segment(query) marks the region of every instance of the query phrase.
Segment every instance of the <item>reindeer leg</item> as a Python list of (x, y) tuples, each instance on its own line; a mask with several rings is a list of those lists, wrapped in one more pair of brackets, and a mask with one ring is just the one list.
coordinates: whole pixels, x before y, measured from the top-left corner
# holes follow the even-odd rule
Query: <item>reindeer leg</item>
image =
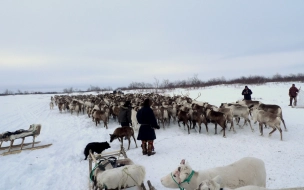
[(186, 123), (187, 125), (188, 130), (188, 134), (190, 134), (190, 125), (189, 127), (188, 123)]
[(201, 123), (198, 123), (199, 131), (200, 134), (201, 132)]
[(193, 125), (192, 129), (194, 129), (196, 125), (196, 121), (192, 121)]
[(207, 135), (208, 133), (209, 135), (207, 123), (205, 123)]
[(107, 130), (108, 128), (107, 123), (108, 122), (104, 121), (104, 125), (106, 128)]
[(283, 140), (282, 137), (282, 129), (279, 127), (276, 128), (278, 129), (280, 133), (281, 141)]
[(123, 137), (121, 137), (121, 145), (123, 148)]
[(231, 125), (232, 129), (233, 127), (233, 132), (236, 133), (234, 126), (233, 120), (232, 118)]
[(259, 123), (260, 132), (260, 136), (263, 136), (263, 124), (261, 123)]
[(287, 131), (288, 131), (286, 127), (285, 122), (283, 118), (284, 117), (280, 117), (284, 126), (286, 132)]
[(225, 127), (221, 130), (223, 130), (223, 137), (226, 138), (225, 131)]
[(129, 142), (128, 147), (128, 151), (130, 148), (130, 142), (131, 144), (130, 136), (128, 136), (128, 144)]
[(222, 122), (222, 124), (220, 125), (222, 128), (223, 131), (224, 129), (223, 133), (223, 137), (226, 138), (225, 132), (227, 125), (226, 126), (226, 121)]
[(269, 133), (269, 138), (273, 132), (277, 130), (276, 129), (275, 126), (272, 131)]
[(132, 136), (136, 145), (136, 149), (138, 147), (137, 144), (134, 134), (132, 134)]
[(250, 121), (248, 117), (247, 120), (248, 121), (251, 128), (252, 132), (254, 132), (254, 129), (253, 129)]

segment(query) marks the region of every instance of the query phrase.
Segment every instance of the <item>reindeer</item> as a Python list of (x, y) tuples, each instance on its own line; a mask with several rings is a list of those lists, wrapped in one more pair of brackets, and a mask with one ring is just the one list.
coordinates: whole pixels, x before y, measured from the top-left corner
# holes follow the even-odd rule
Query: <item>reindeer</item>
[(130, 127), (119, 127), (114, 130), (113, 134), (110, 134), (110, 142), (111, 142), (116, 139), (118, 139), (121, 143), (123, 147), (123, 137), (126, 137), (127, 138), (129, 143), (128, 146), (128, 151), (130, 148), (130, 137), (132, 136), (136, 145), (136, 149), (138, 147), (137, 144), (136, 140), (134, 136), (134, 130)]
[(206, 116), (207, 120), (209, 120), (211, 122), (215, 123), (215, 134), (217, 134), (217, 124), (218, 124), (222, 127), (223, 133), (223, 137), (225, 138), (226, 120), (227, 116), (224, 113), (215, 111), (211, 108), (207, 108), (206, 111)]
[(155, 115), (159, 123), (162, 123), (163, 127), (164, 129), (165, 127), (165, 123), (167, 123), (169, 125), (170, 122), (169, 121), (168, 109), (163, 106), (161, 106), (157, 108), (156, 111), (156, 115)]
[(204, 123), (206, 128), (206, 132), (208, 133), (207, 119), (206, 118), (204, 114), (199, 110), (193, 110), (192, 117), (193, 128), (195, 129), (196, 123), (198, 124), (199, 130), (199, 134), (201, 131), (201, 124)]
[[(188, 134), (190, 134), (191, 121), (191, 117), (189, 113), (187, 112), (189, 111), (187, 107), (184, 107), (184, 109), (181, 109), (178, 114), (178, 124), (180, 128), (180, 122), (182, 121), (185, 129), (185, 125), (187, 125), (188, 130)], [(188, 121), (190, 122), (190, 126), (188, 125)]]
[(116, 119), (118, 116), (120, 109), (118, 105), (115, 105), (110, 108), (110, 112), (113, 117), (114, 121), (116, 121)]
[(51, 111), (54, 107), (54, 103), (51, 101), (49, 105), (50, 105), (50, 106)]
[(100, 124), (100, 120), (102, 120), (104, 123), (104, 128), (105, 126), (107, 130), (108, 129), (107, 122), (107, 120), (106, 115), (104, 111), (96, 110), (94, 110), (92, 115), (93, 121), (94, 119), (97, 127), (97, 124)]
[(169, 120), (168, 118), (170, 124), (171, 117), (172, 119), (174, 124), (176, 122), (177, 116), (177, 110), (178, 112), (177, 107), (175, 102), (172, 102), (172, 106), (168, 106), (168, 114)]

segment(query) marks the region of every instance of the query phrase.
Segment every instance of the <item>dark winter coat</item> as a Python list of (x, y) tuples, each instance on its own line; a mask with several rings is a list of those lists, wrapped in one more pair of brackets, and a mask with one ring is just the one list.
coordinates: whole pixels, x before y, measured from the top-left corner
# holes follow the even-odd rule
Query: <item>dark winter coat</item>
[(252, 92), (248, 87), (248, 89), (244, 89), (242, 92), (242, 95), (244, 95), (244, 100), (251, 100), (251, 96)]
[(291, 87), (289, 90), (289, 96), (292, 97), (296, 97), (297, 96), (297, 92), (300, 91), (295, 87)]
[(154, 114), (152, 109), (148, 106), (145, 106), (139, 110), (136, 115), (138, 123), (142, 125), (140, 126), (139, 130), (137, 140), (155, 140), (156, 138), (156, 136), (154, 128), (159, 128)]
[(127, 107), (121, 106), (118, 116), (118, 117), (119, 124), (120, 122), (122, 126), (129, 126), (130, 123), (132, 123), (131, 118), (131, 111), (132, 113), (131, 107)]

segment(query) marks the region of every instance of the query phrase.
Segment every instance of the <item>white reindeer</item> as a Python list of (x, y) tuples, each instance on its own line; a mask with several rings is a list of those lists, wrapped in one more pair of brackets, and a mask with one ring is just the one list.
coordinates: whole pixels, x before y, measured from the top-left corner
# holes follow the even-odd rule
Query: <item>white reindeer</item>
[(54, 107), (54, 103), (51, 101), (49, 105), (50, 105), (50, 106), (51, 111)]
[(192, 169), (190, 165), (185, 163), (185, 160), (182, 160), (179, 166), (169, 174), (161, 179), (162, 185), (168, 188), (192, 189), (196, 189), (200, 184), (204, 180), (211, 179), (217, 176), (217, 175), (221, 175), (223, 180), (221, 182), (220, 187), (238, 188), (239, 187), (249, 185), (254, 185), (264, 187), (266, 186), (266, 171), (264, 162), (262, 160), (252, 157), (245, 157), (229, 165), (221, 167), (212, 168), (212, 169), (196, 171)]
[(140, 188), (145, 178), (146, 172), (144, 167), (140, 165), (132, 164), (134, 165), (127, 165), (120, 167), (109, 169), (110, 165), (108, 165), (108, 167), (105, 166), (101, 169), (97, 167), (93, 173), (93, 177), (94, 187), (96, 188), (105, 189), (116, 189), (120, 190), (122, 188), (126, 188), (136, 186)]

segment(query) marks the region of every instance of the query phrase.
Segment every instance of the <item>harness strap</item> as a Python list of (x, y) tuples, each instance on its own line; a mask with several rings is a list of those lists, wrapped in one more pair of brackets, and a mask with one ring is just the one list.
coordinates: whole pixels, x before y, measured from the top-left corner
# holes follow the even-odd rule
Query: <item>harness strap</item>
[(187, 178), (181, 183), (187, 182), (189, 184), (191, 179), (195, 172), (194, 171), (193, 169), (191, 173), (188, 177), (189, 178)]
[(135, 180), (131, 175), (131, 174), (127, 172), (128, 168), (129, 167), (125, 167), (123, 170), (124, 174), (125, 172), (130, 178), (131, 176), (131, 179), (135, 182), (137, 186), (140, 186), (140, 184), (138, 184)]
[(104, 171), (105, 171), (106, 164), (107, 165), (111, 162), (109, 161), (103, 165), (100, 163), (105, 160), (101, 160), (100, 162), (99, 160), (99, 164), (98, 162), (92, 170), (90, 174), (90, 178), (92, 182), (93, 180), (93, 174), (97, 167), (101, 170)]
[(178, 186), (180, 190), (184, 190), (184, 189), (173, 177), (172, 173), (171, 172), (171, 176), (173, 180)]
[(172, 173), (171, 172), (171, 176), (173, 180), (178, 186), (180, 190), (184, 190), (184, 188), (180, 185), (183, 183), (187, 182), (189, 184), (195, 172), (193, 169), (191, 173), (183, 182), (179, 183), (177, 182), (176, 181), (173, 177)]

